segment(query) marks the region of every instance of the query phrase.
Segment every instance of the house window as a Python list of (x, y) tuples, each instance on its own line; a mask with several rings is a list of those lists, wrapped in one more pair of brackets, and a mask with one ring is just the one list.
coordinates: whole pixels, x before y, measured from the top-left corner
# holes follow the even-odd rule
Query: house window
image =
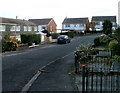
[(96, 25), (100, 25), (100, 22), (95, 22)]
[(42, 26), (42, 30), (45, 30), (45, 26)]
[(77, 24), (76, 23), (76, 27), (79, 27), (81, 25)]
[(66, 24), (66, 27), (70, 27), (70, 24)]
[(50, 26), (50, 31), (52, 31), (52, 26)]
[(20, 31), (20, 26), (16, 26), (16, 31)]
[(35, 26), (34, 29), (34, 31), (37, 31), (37, 26)]
[(4, 25), (0, 25), (0, 31), (5, 31), (6, 30), (6, 26)]
[(84, 24), (79, 24), (79, 27), (84, 27)]
[(11, 31), (15, 31), (16, 30), (16, 26), (11, 26), (10, 32)]
[(76, 23), (74, 26), (75, 27), (77, 27)]
[(28, 31), (32, 31), (32, 27), (30, 26), (28, 26)]
[(24, 26), (24, 31), (28, 31), (28, 27), (26, 26)]

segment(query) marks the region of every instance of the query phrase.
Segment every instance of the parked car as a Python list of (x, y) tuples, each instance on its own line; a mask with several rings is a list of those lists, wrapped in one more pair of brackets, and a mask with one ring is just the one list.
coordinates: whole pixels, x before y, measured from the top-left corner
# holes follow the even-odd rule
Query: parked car
[(70, 38), (66, 35), (62, 35), (58, 36), (57, 42), (58, 44), (61, 43), (70, 43)]

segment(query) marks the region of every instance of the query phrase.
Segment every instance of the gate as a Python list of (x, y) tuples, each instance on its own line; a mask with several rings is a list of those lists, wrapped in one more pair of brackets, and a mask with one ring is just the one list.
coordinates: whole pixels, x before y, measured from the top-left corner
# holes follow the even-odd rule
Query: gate
[(77, 55), (75, 55), (75, 69), (77, 74), (78, 72), (79, 78), (79, 87), (82, 89), (78, 89), (84, 93), (102, 93), (106, 92), (111, 93), (120, 93), (120, 64), (115, 62), (111, 63), (110, 64), (111, 53), (107, 51), (103, 50), (99, 50), (97, 55), (92, 55), (92, 62), (86, 63), (88, 64), (81, 65), (77, 57)]

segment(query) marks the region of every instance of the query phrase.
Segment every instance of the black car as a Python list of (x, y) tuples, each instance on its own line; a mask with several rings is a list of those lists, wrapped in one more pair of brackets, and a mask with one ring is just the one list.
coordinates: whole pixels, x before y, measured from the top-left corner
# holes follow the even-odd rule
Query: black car
[(66, 35), (62, 35), (58, 36), (57, 42), (58, 44), (61, 43), (70, 43), (70, 38)]

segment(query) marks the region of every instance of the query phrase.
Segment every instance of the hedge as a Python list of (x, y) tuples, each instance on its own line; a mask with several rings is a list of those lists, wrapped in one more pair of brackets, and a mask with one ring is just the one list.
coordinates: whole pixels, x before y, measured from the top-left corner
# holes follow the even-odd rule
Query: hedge
[(118, 43), (118, 41), (114, 40), (112, 40), (111, 42), (110, 40), (109, 47), (112, 53), (112, 56), (115, 55), (118, 50), (116, 50)]
[(72, 31), (70, 32), (68, 32), (68, 37), (73, 38), (74, 36), (74, 32)]
[(52, 35), (52, 39), (57, 39), (60, 34), (56, 33), (52, 33), (54, 34), (50, 34)]
[(40, 39), (40, 34), (21, 34), (21, 43), (26, 44), (27, 42), (28, 45), (32, 45), (32, 43), (39, 44), (41, 40)]

